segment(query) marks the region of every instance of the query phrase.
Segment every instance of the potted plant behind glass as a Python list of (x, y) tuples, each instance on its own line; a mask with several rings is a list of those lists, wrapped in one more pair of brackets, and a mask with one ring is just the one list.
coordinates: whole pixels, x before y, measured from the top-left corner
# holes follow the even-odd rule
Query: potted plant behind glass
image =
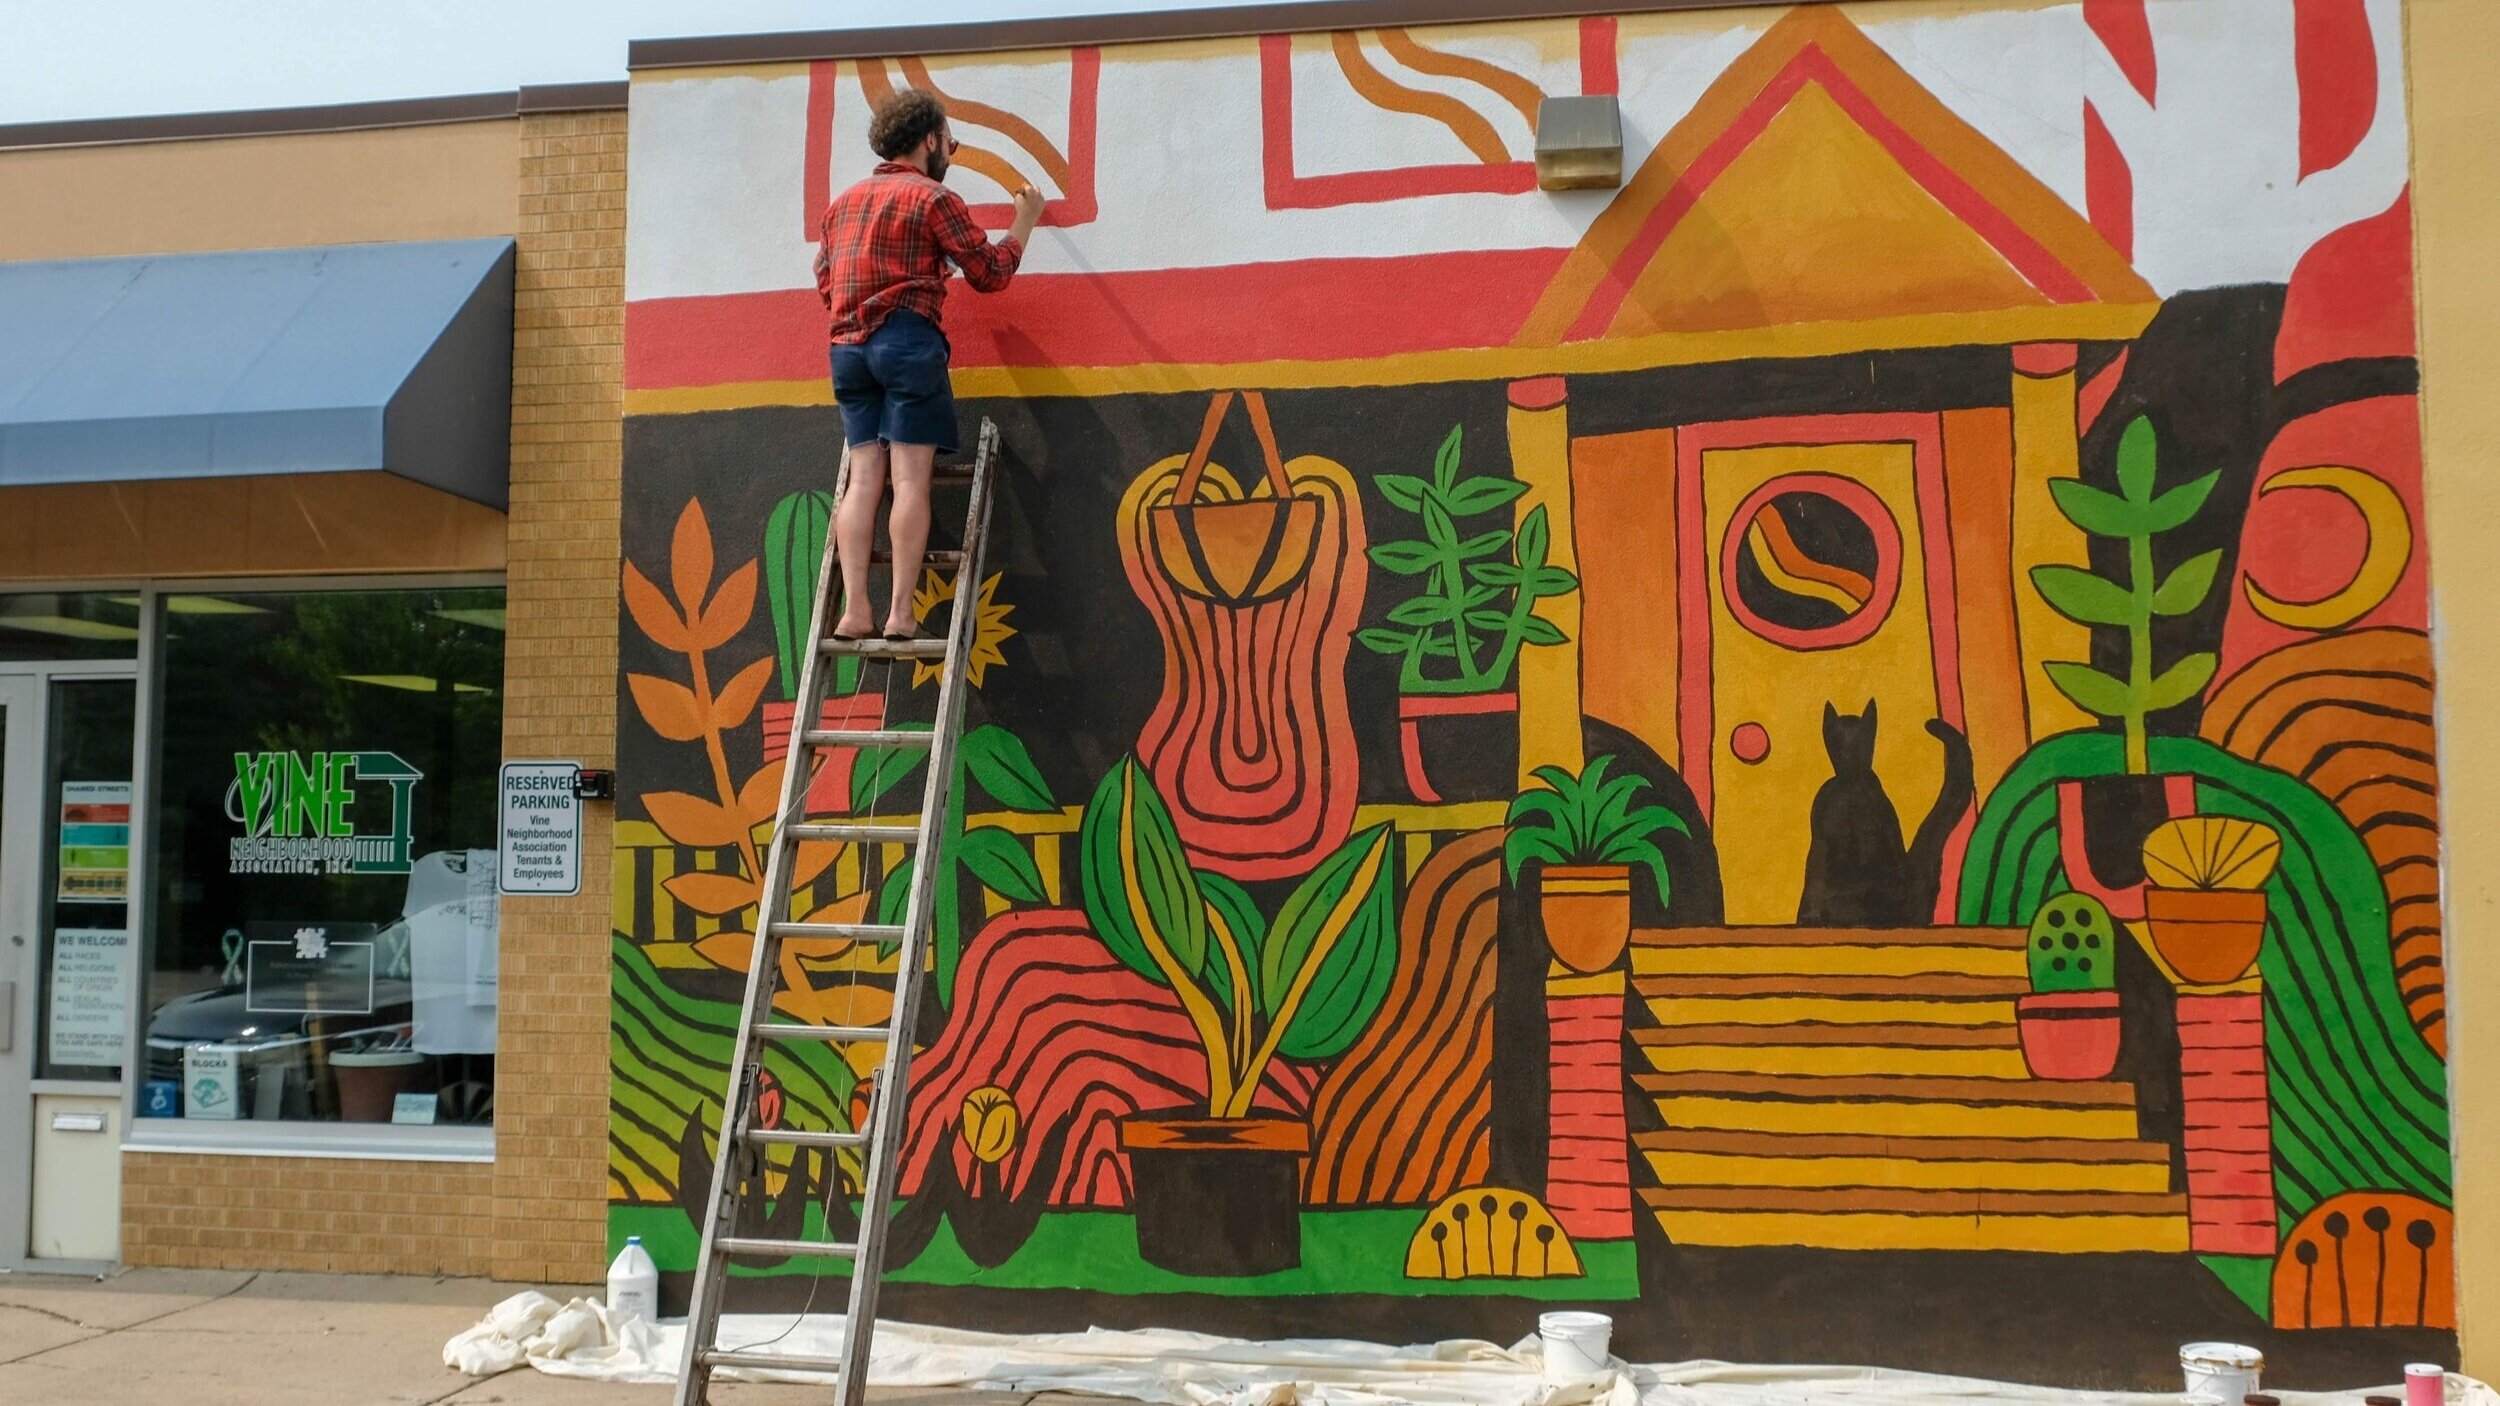
[(2259, 957), (2267, 919), (2267, 897), (2263, 889), (2280, 859), (2281, 843), (2276, 830), (2253, 821), (2221, 816), (2195, 816), (2169, 822), (2155, 829), (2142, 846), (2141, 858), (2149, 882), (2144, 896), (2147, 926), (2154, 948), (2180, 981), (2193, 985), (2222, 985), (2242, 978)]
[(2080, 1081), (2106, 1078), (2116, 1066), (2121, 1040), (2119, 998), (2115, 985), (2118, 926), (2104, 903), (2088, 894), (2072, 891), (2051, 896), (2034, 916), (2025, 937), (2032, 993), (2017, 999), (2018, 1035), (2027, 1066), (2035, 1077), (2046, 1080)]
[(2074, 478), (2050, 479), (2050, 490), (2063, 516), (2088, 535), (2121, 540), (2126, 546), (2127, 568), (2123, 583), (2071, 565), (2043, 565), (2030, 570), (2032, 583), (2052, 609), (2078, 624), (2126, 631), (2126, 677), (2114, 677), (2080, 661), (2050, 661), (2043, 667), (2057, 689), (2084, 711), (2118, 722), (2123, 741), (2122, 773), (2059, 783), (2061, 837), (2068, 882), (2100, 899), (2120, 918), (2142, 917), (2140, 846), (2153, 827), (2194, 807), (2190, 779), (2150, 774), (2147, 719), (2153, 714), (2195, 699), (2214, 675), (2218, 658), (2211, 651), (2188, 653), (2156, 673), (2154, 629), (2158, 620), (2187, 616), (2204, 602), (2222, 559), (2219, 548), (2193, 556), (2156, 578), (2154, 539), (2185, 524), (2201, 509), (2220, 476), (2217, 470), (2156, 494), (2157, 436), (2149, 420), (2138, 416), (2123, 432), (2116, 463), (2119, 492), (2114, 494)]
[(1209, 1093), (1204, 1110), (1145, 1110), (1122, 1121), (1120, 1141), (1129, 1158), (1140, 1258), (1185, 1275), (1239, 1276), (1273, 1272), (1300, 1264), (1300, 1164), (1310, 1147), (1307, 1123), (1253, 1111), (1272, 1061), (1333, 1059), (1351, 1046), (1379, 1009), (1397, 960), (1392, 843), (1385, 823), (1354, 834), (1296, 885), (1269, 922), (1246, 891), (1220, 874), (1192, 870), (1166, 805), (1145, 768), (1128, 756), (1104, 778), (1084, 812), (1081, 835), (1083, 900), (1096, 934), (1125, 966), (1174, 993), (1204, 1051)]
[(1579, 589), (1573, 572), (1547, 563), (1551, 532), (1543, 506), (1530, 510), (1518, 523), (1467, 534), (1461, 522), (1507, 508), (1527, 489), (1525, 483), (1506, 477), (1459, 474), (1463, 427), (1454, 424), (1436, 452), (1431, 478), (1382, 473), (1373, 483), (1391, 504), (1420, 518), (1423, 537), (1378, 542), (1367, 551), (1372, 563), (1396, 575), (1422, 578), (1415, 593), (1388, 609), (1386, 625), (1361, 629), (1355, 636), (1366, 648), (1401, 660), (1398, 685), (1401, 749), (1408, 786), (1418, 800), (1433, 804), (1442, 798), (1428, 777), (1421, 726), (1425, 719), (1514, 712), (1518, 701), (1509, 684), (1522, 645), (1561, 645), (1567, 639), (1558, 627), (1534, 613), (1540, 602)]
[(1508, 811), (1504, 852), (1509, 881), (1516, 883), (1525, 860), (1540, 860), (1539, 901), (1546, 939), (1566, 966), (1584, 973), (1605, 970), (1625, 951), (1631, 929), (1631, 875), (1634, 864), (1650, 870), (1662, 906), (1670, 897), (1670, 880), (1655, 836), (1663, 831), (1689, 835), (1687, 824), (1662, 805), (1632, 805), (1649, 781), (1637, 775), (1605, 776), (1615, 758), (1600, 755), (1576, 775), (1554, 765), (1540, 766), (1532, 774), (1542, 785), (1519, 794)]

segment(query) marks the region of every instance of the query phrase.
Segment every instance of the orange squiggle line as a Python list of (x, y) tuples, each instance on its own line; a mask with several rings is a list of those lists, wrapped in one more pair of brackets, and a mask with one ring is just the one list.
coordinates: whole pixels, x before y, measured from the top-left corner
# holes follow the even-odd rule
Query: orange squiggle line
[(1062, 193), (1073, 188), (1069, 160), (1039, 129), (1025, 119), (992, 105), (951, 96), (937, 86), (922, 58), (905, 58), (900, 60), (904, 73), (913, 84), (939, 98), (951, 115), (996, 131), (1011, 139), (1037, 162)]
[[(954, 162), (989, 178), (1011, 193), (1024, 183), (1024, 177), (1005, 159), (977, 145), (965, 144), (953, 155)], [(857, 72), (862, 91), (873, 105), (892, 95), (894, 89), (881, 61), (869, 60), (858, 63)]]
[(1331, 35), (1332, 46), (1344, 76), (1359, 96), (1385, 110), (1407, 113), (1442, 122), (1482, 162), (1489, 165), (1510, 161), (1509, 151), (1490, 123), (1481, 115), (1455, 98), (1405, 87), (1384, 75), (1362, 50), (1358, 36), (1349, 31), (1338, 31)]
[(1768, 546), (1786, 571), (1800, 578), (1832, 586), (1849, 596), (1849, 609), (1862, 608), (1874, 595), (1874, 584), (1869, 578), (1847, 567), (1814, 558), (1795, 542), (1782, 514), (1767, 504), (1757, 518), (1756, 525), (1763, 529)]
[(1545, 96), (1539, 84), (1486, 61), (1431, 49), (1414, 40), (1404, 28), (1387, 28), (1376, 32), (1385, 50), (1402, 63), (1418, 72), (1476, 83), (1491, 90), (1520, 113), (1534, 131), (1540, 106)]

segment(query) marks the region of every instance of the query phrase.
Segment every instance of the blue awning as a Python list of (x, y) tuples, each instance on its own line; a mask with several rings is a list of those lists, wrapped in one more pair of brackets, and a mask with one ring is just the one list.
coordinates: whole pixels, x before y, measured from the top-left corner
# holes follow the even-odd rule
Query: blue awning
[(514, 245), (507, 238), (0, 264), (0, 486), (381, 470), (500, 509), (508, 499)]

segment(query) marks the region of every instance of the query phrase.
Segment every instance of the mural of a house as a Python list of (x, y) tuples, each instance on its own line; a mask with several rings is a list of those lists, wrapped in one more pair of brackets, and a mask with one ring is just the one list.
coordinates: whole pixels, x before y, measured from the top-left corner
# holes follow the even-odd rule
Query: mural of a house
[[(2137, 6), (1861, 6), (1548, 20), (938, 58), (825, 58), (638, 77), (629, 266), (626, 673), (696, 687), (752, 666), (766, 682), (684, 724), (628, 701), (617, 886), (618, 1057), (612, 1221), (681, 1271), (717, 1098), (717, 1026), (752, 946), (759, 826), (791, 724), (791, 599), (818, 544), (835, 435), (807, 261), (813, 209), (861, 169), (866, 104), (902, 83), (945, 92), (966, 145), (959, 184), (994, 225), (1000, 186), (1034, 177), (1052, 202), (1017, 285), (947, 308), (963, 413), (996, 417), (1010, 447), (1003, 571), (968, 603), (985, 635), (966, 827), (911, 1096), (913, 1144), (894, 1270), (907, 1312), (1053, 1319), (1224, 1304), (1238, 1327), (1472, 1328), (1523, 1302), (1601, 1302), (1655, 1351), (1744, 1356), (1801, 1275), (1850, 1304), (1816, 1350), (1913, 1365), (2036, 1370), (2035, 1341), (1994, 1343), (2000, 1310), (2108, 1349), (2229, 1331), (2294, 1354), (2327, 1352), (2311, 1327), (2375, 1327), (2386, 1350), (2452, 1354), (2449, 1188), (2429, 743), (2429, 675), (2410, 379), (2338, 382), (2320, 366), (2412, 363), (2401, 103), (2381, 112), (2377, 53), (2346, 54), (2336, 103), (2249, 115), (2299, 136), (2213, 135), (2217, 186), (2319, 182), (2211, 235), (2238, 263), (2181, 242), (2181, 86), (2291, 64), (2277, 0)], [(1548, 196), (1526, 160), (1538, 98), (1618, 94), (1628, 127), (1620, 190)], [(788, 957), (788, 1016), (847, 1024), (879, 1015), (891, 959), (832, 942)], [(1193, 993), (1134, 956), (1193, 903), (1243, 945), (1255, 1011), (1211, 964)], [(887, 900), (899, 855), (831, 847), (809, 858), (801, 912), (856, 916)], [(873, 1051), (775, 1065), (776, 1116), (842, 1123)], [(819, 775), (810, 805), (837, 814), (907, 805), (893, 758), (861, 756)], [(927, 715), (928, 674), (848, 677), (834, 706), (850, 724)], [(778, 1171), (782, 1215), (848, 1215), (840, 1165), (803, 1156)], [(1112, 882), (1141, 847), (1190, 876), (1178, 911)], [(1235, 1126), (1233, 1171), (1182, 1165), (1175, 1125)], [(753, 614), (713, 619), (705, 594), (756, 562)], [(759, 1293), (818, 1267), (753, 1265)], [(1210, 1035), (1192, 998), (1238, 1022)]]

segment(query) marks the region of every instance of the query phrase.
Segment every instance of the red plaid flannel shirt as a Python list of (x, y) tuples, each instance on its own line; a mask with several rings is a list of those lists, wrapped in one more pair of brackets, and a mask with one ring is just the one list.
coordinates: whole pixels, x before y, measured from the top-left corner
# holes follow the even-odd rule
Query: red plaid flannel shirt
[(826, 211), (815, 269), (819, 293), (830, 313), (830, 339), (837, 344), (862, 342), (897, 309), (909, 309), (940, 325), (950, 257), (976, 291), (993, 292), (1005, 287), (1020, 264), (1023, 245), (1011, 236), (990, 243), (959, 195), (911, 166), (887, 161), (833, 200)]

